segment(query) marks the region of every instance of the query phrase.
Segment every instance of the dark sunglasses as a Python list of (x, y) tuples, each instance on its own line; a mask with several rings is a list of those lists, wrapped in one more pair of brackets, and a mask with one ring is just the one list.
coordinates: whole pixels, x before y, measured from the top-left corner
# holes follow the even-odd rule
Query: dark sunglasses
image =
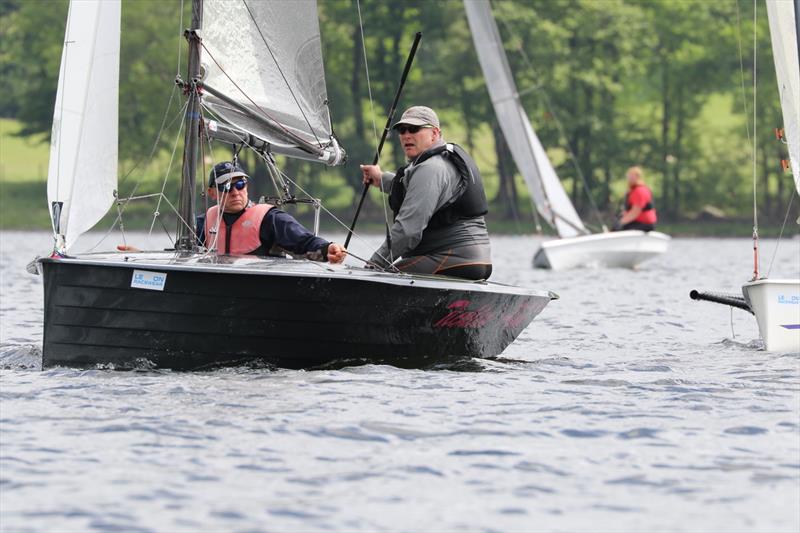
[(225, 183), (221, 184), (217, 184), (217, 188), (219, 192), (229, 191), (233, 188), (240, 191), (245, 188), (247, 184), (247, 178), (243, 178), (232, 183), (229, 181)]
[(399, 134), (403, 134), (407, 133), (416, 134), (422, 129), (426, 128), (430, 128), (431, 126), (407, 125), (398, 125), (395, 129)]

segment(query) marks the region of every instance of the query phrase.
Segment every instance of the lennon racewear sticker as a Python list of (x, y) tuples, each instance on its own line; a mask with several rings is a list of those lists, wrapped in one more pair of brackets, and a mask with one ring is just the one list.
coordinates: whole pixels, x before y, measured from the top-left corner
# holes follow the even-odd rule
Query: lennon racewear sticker
[(131, 288), (137, 288), (162, 291), (164, 290), (167, 275), (166, 273), (138, 270), (134, 270), (133, 273), (131, 283)]

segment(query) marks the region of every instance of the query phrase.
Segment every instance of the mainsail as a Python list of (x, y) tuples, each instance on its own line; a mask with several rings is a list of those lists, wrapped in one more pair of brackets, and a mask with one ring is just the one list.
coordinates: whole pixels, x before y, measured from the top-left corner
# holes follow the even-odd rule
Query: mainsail
[(800, 3), (796, 0), (767, 0), (767, 7), (773, 54), (784, 121), (784, 129), (796, 188), (800, 193), (800, 65), (798, 45), (798, 23), (800, 15), (798, 8)]
[(463, 0), (475, 47), (497, 118), (516, 164), (532, 194), (535, 207), (562, 238), (588, 233), (574, 208), (530, 123), (521, 103), (488, 0)]
[(117, 184), (118, 128), (118, 98), (121, 0), (105, 0), (101, 2), (71, 2), (62, 54), (52, 131), (48, 177), (48, 202), (59, 251), (67, 251), (80, 235), (95, 225), (106, 213), (112, 204)]
[(233, 127), (270, 143), (273, 152), (294, 154), (308, 152), (316, 159), (329, 164), (340, 164), (343, 155), (333, 135), (328, 107), (316, 0), (205, 0), (203, 4), (203, 53), (204, 83), (217, 94), (204, 94), (204, 103), (214, 115)]

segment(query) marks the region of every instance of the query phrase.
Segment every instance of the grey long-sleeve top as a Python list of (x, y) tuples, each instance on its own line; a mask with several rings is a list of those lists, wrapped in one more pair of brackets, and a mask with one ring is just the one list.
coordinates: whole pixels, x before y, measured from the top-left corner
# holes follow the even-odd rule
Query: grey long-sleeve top
[[(458, 246), (489, 244), (488, 234), (483, 217), (458, 221), (451, 226), (431, 231), (425, 235), (425, 242), (421, 243), (427, 224), (436, 211), (452, 200), (458, 192), (459, 178), (457, 169), (442, 157), (432, 157), (418, 165), (411, 164), (407, 167), (403, 177), (406, 187), (405, 199), (390, 230), (392, 245), (391, 260), (396, 260), (402, 256), (430, 254)], [(388, 243), (384, 242), (372, 257), (371, 262), (386, 267), (390, 258)], [(389, 192), (395, 173), (385, 172), (382, 175), (382, 188), (385, 193)]]

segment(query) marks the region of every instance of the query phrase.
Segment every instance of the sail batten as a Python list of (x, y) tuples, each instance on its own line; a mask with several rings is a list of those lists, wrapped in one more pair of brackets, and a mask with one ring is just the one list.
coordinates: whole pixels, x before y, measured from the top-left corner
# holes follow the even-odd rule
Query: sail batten
[(800, 194), (800, 61), (798, 47), (798, 19), (800, 13), (797, 13), (798, 1), (786, 1), (766, 0), (773, 54), (784, 122), (783, 127), (789, 153), (792, 171), (796, 189)]
[(497, 118), (515, 162), (531, 193), (534, 206), (549, 224), (555, 228), (561, 238), (588, 233), (562, 185), (523, 108), (488, 0), (464, 0), (464, 5), (476, 50)]
[(316, 0), (296, 0), (289, 2), (278, 0), (205, 0), (203, 14), (204, 82), (222, 95), (205, 95), (204, 104), (224, 122), (259, 139), (277, 146), (289, 144), (292, 151), (318, 152), (317, 160), (330, 164), (338, 164), (342, 158), (332, 130), (327, 98)]
[(121, 0), (109, 0), (102, 2), (71, 2), (63, 48), (52, 130), (48, 176), (48, 206), (60, 252), (68, 250), (81, 234), (92, 228), (107, 212), (113, 202), (117, 185), (119, 57)]

